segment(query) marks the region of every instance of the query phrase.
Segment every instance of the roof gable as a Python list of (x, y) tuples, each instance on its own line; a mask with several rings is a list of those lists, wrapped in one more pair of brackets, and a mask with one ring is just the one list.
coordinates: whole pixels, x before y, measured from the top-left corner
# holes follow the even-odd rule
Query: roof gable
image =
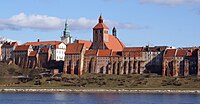
[(103, 57), (107, 57), (111, 56), (112, 50), (98, 50), (97, 55), (98, 56)]
[(31, 45), (20, 45), (16, 46), (16, 47), (14, 51), (28, 51), (28, 49), (29, 49)]
[(2, 48), (15, 47), (13, 46), (18, 45), (18, 43), (16, 42), (5, 42), (2, 46)]
[(181, 49), (177, 50), (176, 58), (177, 57), (182, 57), (187, 56), (187, 51), (182, 49)]
[(175, 57), (176, 51), (176, 49), (167, 49), (164, 55), (164, 57)]
[(88, 49), (91, 47), (92, 43), (92, 42), (85, 40), (76, 40), (78, 44), (79, 43), (84, 43), (87, 50)]
[(81, 53), (84, 46), (84, 44), (82, 43), (72, 43), (67, 45), (65, 54), (80, 54)]
[(116, 52), (112, 52), (112, 56), (117, 57), (122, 56), (122, 51), (114, 51)]
[(97, 55), (97, 50), (86, 50), (85, 55)]

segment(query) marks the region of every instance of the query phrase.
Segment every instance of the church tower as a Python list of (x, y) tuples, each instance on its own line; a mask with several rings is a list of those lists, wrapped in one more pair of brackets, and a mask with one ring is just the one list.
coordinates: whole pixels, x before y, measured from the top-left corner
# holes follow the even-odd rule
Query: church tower
[(117, 31), (115, 27), (114, 27), (112, 31), (112, 35), (116, 37), (117, 37)]
[(99, 22), (93, 29), (93, 42), (92, 49), (96, 50), (99, 49), (106, 49), (105, 42), (109, 42), (109, 37), (108, 32), (109, 28), (104, 24), (103, 18), (100, 14), (99, 21)]
[(61, 41), (65, 43), (66, 44), (72, 43), (72, 35), (71, 37), (70, 32), (68, 24), (68, 20), (66, 20), (65, 25), (64, 31), (63, 32), (63, 36), (61, 36)]

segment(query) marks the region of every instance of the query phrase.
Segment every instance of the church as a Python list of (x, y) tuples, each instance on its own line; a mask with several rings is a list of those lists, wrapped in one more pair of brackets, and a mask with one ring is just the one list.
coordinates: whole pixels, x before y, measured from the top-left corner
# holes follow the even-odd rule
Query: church
[[(124, 45), (117, 37), (117, 32), (115, 26), (112, 30), (112, 34), (109, 34), (109, 29), (104, 22), (102, 15), (101, 14), (98, 20), (98, 24), (95, 25), (93, 29), (93, 41), (81, 40), (75, 40), (74, 43), (70, 44), (67, 45), (67, 47), (65, 55), (65, 61), (63, 70), (64, 68), (64, 73), (73, 74), (77, 74), (79, 75), (87, 72), (98, 73), (103, 72), (104, 69), (108, 69), (108, 66), (107, 66), (110, 61), (110, 58), (109, 58), (112, 54), (114, 52), (122, 51), (125, 46)], [(91, 61), (94, 60), (95, 58), (95, 63), (94, 61), (93, 63), (97, 65), (92, 65)]]
[(109, 49), (115, 51), (122, 51), (125, 46), (124, 45), (117, 37), (117, 32), (115, 27), (113, 28), (112, 33), (113, 34), (110, 34), (108, 33), (109, 29), (104, 23), (103, 17), (101, 15), (99, 18), (99, 22), (93, 29), (93, 39), (92, 46), (89, 48), (95, 50), (101, 49), (99, 50)]

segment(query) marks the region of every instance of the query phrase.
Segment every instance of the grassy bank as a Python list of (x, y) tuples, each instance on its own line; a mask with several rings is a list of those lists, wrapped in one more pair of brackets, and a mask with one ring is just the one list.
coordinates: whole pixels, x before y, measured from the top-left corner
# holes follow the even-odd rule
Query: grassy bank
[[(174, 78), (170, 77), (163, 77), (159, 75), (155, 74), (143, 74), (139, 75), (137, 74), (121, 75), (117, 75), (95, 74), (85, 74), (81, 76), (73, 75), (57, 75), (53, 77), (52, 76), (48, 76), (38, 77), (37, 75), (44, 72), (44, 70), (42, 69), (23, 69), (18, 66), (13, 64), (9, 65), (0, 62), (0, 88), (47, 88), (76, 89), (121, 89), (152, 90), (167, 90), (167, 89), (171, 90), (175, 89), (176, 90), (200, 90), (200, 78), (195, 76), (181, 77)], [(28, 76), (26, 75), (32, 76), (31, 80), (15, 79), (11, 77), (13, 76), (21, 76), (19, 75), (24, 76)]]
[(5, 79), (1, 79), (0, 84), (1, 88), (44, 88), (73, 89), (127, 89), (134, 90), (132, 89), (141, 90), (168, 90), (166, 89), (173, 90), (200, 90), (200, 78), (196, 77), (181, 77), (183, 78), (162, 77), (158, 75), (154, 74), (145, 74), (139, 75), (135, 74), (125, 75), (113, 75), (93, 74), (86, 74), (81, 76), (73, 75), (63, 75), (60, 77), (44, 77), (40, 79), (34, 79), (30, 81), (26, 82), (20, 82), (19, 80), (13, 79)]

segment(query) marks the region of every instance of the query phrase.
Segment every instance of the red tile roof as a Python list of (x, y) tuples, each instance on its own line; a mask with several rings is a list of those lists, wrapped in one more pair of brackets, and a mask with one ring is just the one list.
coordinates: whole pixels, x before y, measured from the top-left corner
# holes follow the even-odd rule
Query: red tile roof
[(177, 51), (176, 57), (182, 57), (187, 56), (187, 50), (180, 49), (178, 50)]
[(7, 42), (2, 45), (3, 49), (5, 47), (13, 47), (14, 45), (18, 45), (18, 43), (16, 42)]
[(176, 51), (176, 49), (167, 49), (164, 55), (164, 57), (175, 57)]
[(144, 50), (144, 48), (142, 47), (126, 47), (122, 50), (124, 51), (128, 51), (139, 52), (143, 52)]
[(118, 57), (122, 56), (122, 52), (120, 51), (114, 51), (116, 52), (112, 52), (112, 56), (117, 57)]
[(50, 44), (51, 45), (58, 45), (63, 42), (59, 41), (42, 41), (40, 42), (26, 42), (25, 44), (31, 45), (34, 46), (46, 45)]
[(76, 40), (78, 44), (79, 43), (84, 43), (87, 50), (88, 49), (91, 47), (92, 42), (91, 41), (83, 40)]
[(122, 51), (125, 46), (124, 45), (119, 39), (112, 35), (109, 35), (109, 41), (107, 42), (105, 42), (105, 44), (108, 49), (112, 49), (112, 51)]
[(67, 45), (65, 54), (80, 54), (84, 46), (84, 44), (82, 43), (72, 43)]
[(158, 49), (155, 47), (149, 47), (149, 51), (154, 52), (158, 52)]
[(97, 50), (86, 50), (85, 55), (96, 55), (97, 54)]
[(142, 57), (142, 53), (140, 52), (130, 52), (129, 55), (129, 57)]
[(110, 29), (103, 23), (99, 23), (92, 29)]
[(29, 56), (34, 57), (38, 54), (37, 53), (36, 51), (31, 51), (29, 55)]
[(98, 56), (103, 57), (107, 57), (111, 56), (112, 50), (98, 50), (97, 55)]
[(28, 51), (28, 50), (30, 46), (31, 45), (20, 45), (16, 46), (16, 47), (14, 51)]
[(99, 23), (92, 29), (109, 29), (103, 22), (103, 18), (100, 14), (99, 21)]

